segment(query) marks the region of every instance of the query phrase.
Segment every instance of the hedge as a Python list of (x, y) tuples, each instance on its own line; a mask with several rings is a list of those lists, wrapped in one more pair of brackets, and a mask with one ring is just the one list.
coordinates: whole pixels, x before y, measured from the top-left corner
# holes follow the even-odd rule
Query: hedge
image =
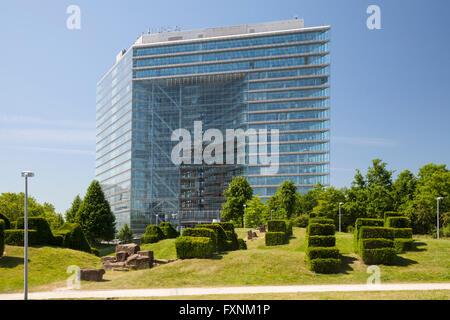
[(93, 247), (91, 247), (91, 253), (97, 256), (98, 258), (100, 255), (100, 253), (98, 249)]
[(322, 224), (334, 224), (334, 220), (333, 219), (321, 218), (310, 218), (309, 220), (309, 224), (315, 223)]
[(306, 251), (306, 256), (307, 260), (320, 259), (340, 259), (340, 255), (339, 250), (335, 247), (308, 247)]
[(388, 217), (385, 223), (385, 227), (398, 228), (409, 228), (411, 227), (411, 223), (409, 218), (405, 217)]
[[(28, 229), (32, 229), (37, 231), (36, 241), (37, 241), (36, 245), (56, 245), (56, 241), (52, 232), (49, 224), (47, 220), (43, 217), (28, 217)], [(24, 229), (24, 219), (18, 219), (16, 227), (18, 229)]]
[(228, 245), (228, 246), (227, 250), (230, 251), (238, 250), (239, 248), (238, 238), (237, 234), (233, 231), (225, 231), (225, 232), (227, 236), (227, 240), (232, 242), (230, 243), (232, 244)]
[(286, 233), (284, 232), (266, 232), (265, 237), (265, 242), (266, 246), (272, 246), (281, 245), (286, 243)]
[(281, 232), (286, 233), (286, 221), (284, 220), (270, 220), (267, 222), (268, 228), (267, 232)]
[(221, 222), (217, 223), (213, 223), (219, 225), (223, 228), (224, 231), (229, 231), (234, 232), (234, 226), (232, 222)]
[(360, 241), (360, 245), (362, 249), (371, 249), (386, 248), (390, 248), (394, 247), (394, 241), (389, 239), (377, 238), (374, 238), (370, 239), (361, 239)]
[(227, 236), (223, 228), (218, 224), (204, 224), (202, 225), (197, 225), (194, 227), (199, 228), (206, 228), (214, 230), (216, 233), (217, 241), (216, 245), (217, 251), (221, 252), (222, 251), (226, 251), (227, 247), (226, 240), (227, 242)]
[(175, 241), (176, 250), (177, 254), (177, 258), (181, 259), (196, 258), (208, 258), (212, 256), (214, 249), (214, 244), (210, 238), (206, 237), (201, 237), (179, 236)]
[(157, 225), (148, 225), (146, 228), (145, 236), (155, 236), (158, 240), (155, 242), (165, 239), (165, 236), (163, 232), (159, 226)]
[(160, 238), (158, 235), (154, 234), (146, 235), (144, 233), (144, 235), (140, 237), (140, 244), (147, 244), (159, 242)]
[(312, 236), (316, 235), (320, 235), (324, 236), (329, 235), (334, 235), (335, 233), (335, 225), (333, 224), (326, 224), (310, 223), (308, 226), (306, 231), (308, 235)]
[(239, 238), (238, 237), (239, 250), (247, 250), (247, 246), (245, 241), (243, 240), (245, 239)]
[(359, 239), (365, 239), (382, 238), (394, 240), (394, 230), (393, 228), (379, 227), (370, 227), (364, 226), (360, 228), (359, 233)]
[(286, 233), (287, 237), (289, 237), (293, 235), (293, 221), (291, 220), (287, 220), (286, 223)]
[(214, 245), (214, 250), (216, 251), (217, 250), (216, 246), (217, 242), (217, 238), (216, 233), (214, 230), (207, 228), (188, 228), (184, 230), (182, 235), (184, 236), (195, 237), (205, 237), (210, 238)]
[(414, 240), (412, 239), (403, 239), (397, 238), (399, 239), (394, 239), (394, 243), (393, 247), (394, 247), (396, 253), (401, 253), (410, 250), (412, 250)]
[(394, 237), (395, 239), (399, 238), (404, 239), (412, 239), (412, 233), (413, 235), (412, 228), (393, 228)]
[(396, 212), (389, 211), (384, 213), (384, 221), (386, 222), (388, 218), (393, 217), (400, 217), (404, 216), (404, 214)]
[(60, 243), (62, 247), (78, 250), (90, 253), (92, 252), (91, 247), (81, 227), (78, 223), (64, 223), (59, 229), (55, 231), (55, 243)]
[(395, 264), (396, 258), (396, 253), (394, 248), (379, 248), (377, 249), (362, 249), (361, 252), (361, 257), (365, 264), (370, 265), (375, 265), (380, 264), (391, 265)]
[(374, 226), (383, 227), (384, 225), (384, 220), (380, 219), (364, 218), (358, 218), (355, 223), (354, 233), (354, 237), (353, 241), (354, 245), (354, 251), (358, 253), (359, 247), (359, 231), (360, 227), (365, 226)]
[(0, 219), (0, 257), (2, 257), (4, 252), (5, 244), (5, 232), (4, 234), (5, 228), (5, 221), (2, 219)]
[(324, 259), (318, 258), (320, 259), (316, 259), (310, 260), (308, 262), (308, 266), (310, 270), (315, 272), (318, 273), (338, 273), (340, 268), (341, 263), (341, 259), (331, 259), (333, 258)]
[(172, 239), (177, 237), (180, 235), (178, 231), (169, 223), (171, 222), (161, 222), (159, 226), (164, 235), (164, 238), (168, 239)]
[(307, 247), (335, 247), (336, 243), (336, 239), (335, 236), (308, 236), (306, 240), (307, 242)]
[(0, 220), (3, 220), (4, 222), (4, 227), (5, 231), (7, 229), (11, 229), (11, 225), (9, 219), (7, 217), (0, 213)]
[[(8, 245), (19, 246), (24, 246), (24, 230), (22, 229), (9, 229), (4, 231), (4, 243)], [(28, 244), (31, 245), (38, 245), (38, 234), (36, 230), (29, 229), (28, 232)]]

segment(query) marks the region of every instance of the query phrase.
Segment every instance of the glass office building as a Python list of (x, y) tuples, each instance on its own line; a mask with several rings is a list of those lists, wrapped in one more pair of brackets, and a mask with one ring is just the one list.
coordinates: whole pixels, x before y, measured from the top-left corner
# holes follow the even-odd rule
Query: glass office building
[[(97, 84), (97, 116), (96, 175), (116, 216), (118, 230), (127, 222), (135, 233), (143, 233), (146, 225), (168, 220), (176, 225), (187, 226), (220, 218), (220, 209), (224, 201), (223, 194), (233, 176), (246, 176), (255, 193), (266, 199), (274, 194), (278, 186), (285, 180), (292, 180), (302, 194), (318, 183), (329, 186), (330, 168), (330, 100), (329, 87), (330, 67), (329, 26), (305, 28), (301, 19), (283, 21), (239, 26), (141, 35), (130, 48), (119, 53), (115, 64)], [(195, 162), (175, 164), (172, 159), (172, 153), (179, 140), (171, 139), (175, 130), (182, 128), (194, 135), (194, 123), (200, 121), (204, 132), (209, 129), (217, 129), (225, 135), (226, 129), (269, 130), (269, 139), (264, 142), (257, 140), (256, 145), (270, 154), (275, 142), (270, 139), (270, 132), (277, 129), (279, 133), (277, 173), (262, 173), (262, 164), (249, 162), (252, 151), (250, 139), (245, 140), (245, 162), (208, 164)], [(239, 145), (237, 140), (233, 151), (237, 155)], [(200, 147), (205, 148), (209, 143), (203, 142)]]

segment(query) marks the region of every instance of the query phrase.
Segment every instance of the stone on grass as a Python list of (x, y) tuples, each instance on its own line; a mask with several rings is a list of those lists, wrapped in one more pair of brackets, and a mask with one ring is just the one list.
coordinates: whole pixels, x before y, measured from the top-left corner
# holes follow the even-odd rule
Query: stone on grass
[(105, 270), (103, 269), (80, 269), (80, 280), (87, 281), (101, 281), (104, 273), (105, 273)]

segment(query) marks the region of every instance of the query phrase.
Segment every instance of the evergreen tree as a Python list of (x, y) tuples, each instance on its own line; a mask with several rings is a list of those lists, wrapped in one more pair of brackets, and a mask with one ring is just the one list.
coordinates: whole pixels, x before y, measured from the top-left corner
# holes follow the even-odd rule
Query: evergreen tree
[(264, 202), (258, 195), (254, 195), (252, 199), (247, 202), (246, 207), (246, 213), (245, 217), (246, 227), (255, 228), (253, 227), (258, 227), (265, 222), (266, 219), (265, 219), (264, 215), (266, 210)]
[(80, 196), (78, 194), (73, 201), (70, 209), (67, 210), (65, 214), (65, 218), (66, 222), (73, 223), (77, 221), (75, 221), (76, 217), (76, 214), (78, 211), (82, 202), (82, 200)]
[(94, 180), (90, 185), (77, 213), (75, 218), (76, 222), (80, 224), (85, 234), (89, 241), (93, 242), (101, 240), (113, 240), (115, 233), (115, 217), (112, 212), (109, 204), (105, 198), (104, 194), (98, 181)]
[(128, 243), (132, 242), (133, 238), (133, 234), (130, 229), (128, 225), (129, 224), (124, 224), (123, 228), (120, 231), (118, 235), (118, 239), (122, 242), (120, 243)]

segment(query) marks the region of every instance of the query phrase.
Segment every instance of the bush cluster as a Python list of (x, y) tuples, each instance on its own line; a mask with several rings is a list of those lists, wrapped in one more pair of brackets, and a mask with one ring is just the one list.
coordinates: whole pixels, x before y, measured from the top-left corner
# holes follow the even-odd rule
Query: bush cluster
[[(365, 219), (360, 220), (355, 227), (355, 232), (358, 231), (358, 234), (355, 238), (357, 242), (355, 244), (357, 251), (365, 264), (370, 265), (375, 264), (394, 265), (396, 260), (396, 255), (394, 247), (394, 228), (383, 227), (379, 226), (379, 222), (369, 221), (364, 221)], [(368, 224), (372, 226), (367, 226)]]
[(184, 230), (182, 236), (191, 237), (205, 237), (210, 238), (214, 245), (214, 251), (218, 250), (217, 249), (217, 235), (215, 231), (211, 229), (207, 228), (188, 228)]
[(359, 247), (359, 229), (364, 226), (384, 227), (384, 221), (381, 219), (362, 218), (358, 218), (355, 223), (354, 231), (354, 241), (353, 239), (354, 249), (356, 253), (358, 253)]
[(317, 273), (338, 273), (341, 265), (341, 259), (339, 251), (336, 247), (335, 228), (334, 221), (330, 219), (320, 218), (311, 218), (309, 224), (306, 230), (306, 244), (307, 246), (305, 258), (308, 268)]
[(177, 258), (181, 259), (198, 258), (207, 258), (211, 257), (214, 251), (214, 244), (210, 237), (198, 237), (184, 236), (180, 236), (175, 240), (175, 244), (176, 248)]
[(141, 244), (150, 243), (154, 243), (159, 241), (165, 239), (165, 235), (161, 229), (158, 225), (150, 225), (146, 227), (146, 231), (144, 235), (140, 238), (140, 242)]
[(397, 254), (412, 249), (414, 240), (412, 239), (413, 231), (411, 227), (411, 223), (410, 219), (400, 213), (392, 212), (387, 212), (384, 214), (385, 222), (385, 227), (393, 228), (394, 236), (394, 248)]
[(197, 225), (194, 227), (199, 228), (206, 228), (215, 231), (216, 235), (217, 242), (215, 247), (218, 252), (222, 252), (227, 251), (227, 245), (226, 241), (228, 241), (228, 238), (224, 230), (220, 224), (205, 224), (201, 225)]

